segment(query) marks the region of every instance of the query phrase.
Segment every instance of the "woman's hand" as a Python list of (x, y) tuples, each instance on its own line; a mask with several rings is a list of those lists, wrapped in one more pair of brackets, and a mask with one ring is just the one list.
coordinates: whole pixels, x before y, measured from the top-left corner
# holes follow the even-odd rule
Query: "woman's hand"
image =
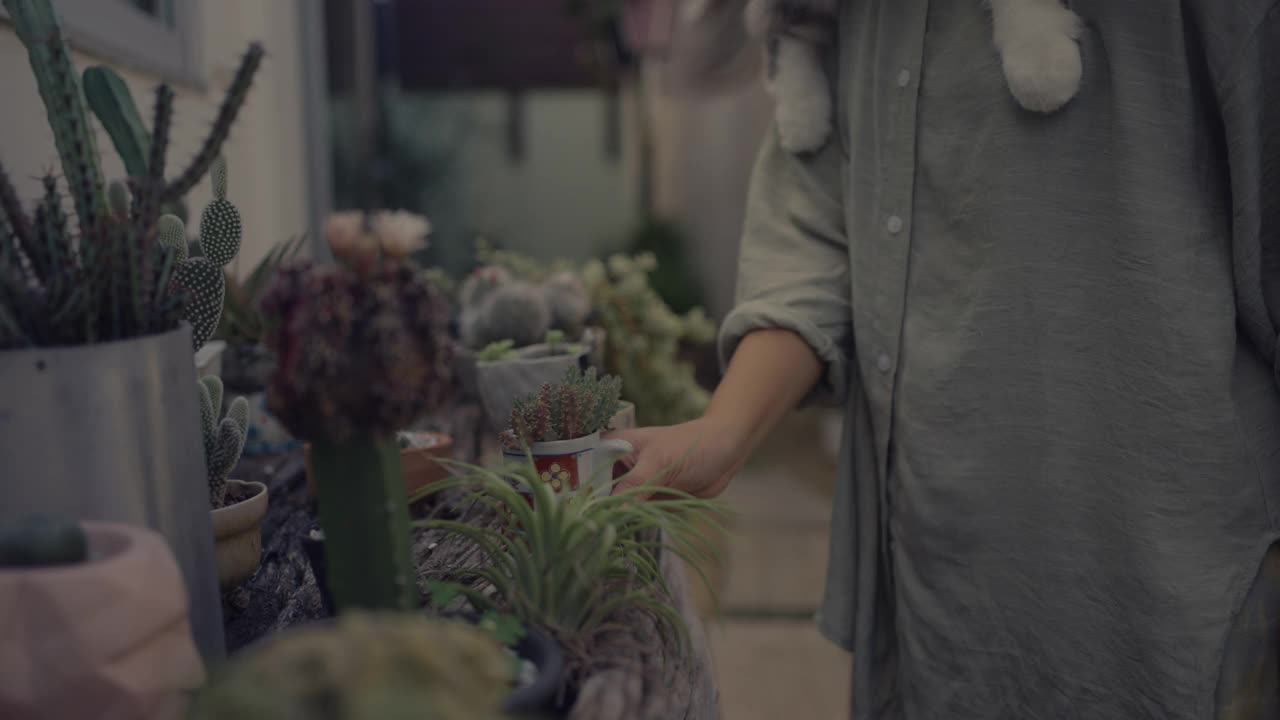
[(610, 433), (609, 437), (628, 441), (635, 447), (634, 453), (621, 462), (626, 468), (615, 488), (615, 493), (651, 482), (657, 487), (670, 487), (701, 498), (714, 498), (721, 494), (746, 461), (747, 453), (725, 428), (717, 428), (710, 419), (705, 417), (675, 426), (643, 428)]

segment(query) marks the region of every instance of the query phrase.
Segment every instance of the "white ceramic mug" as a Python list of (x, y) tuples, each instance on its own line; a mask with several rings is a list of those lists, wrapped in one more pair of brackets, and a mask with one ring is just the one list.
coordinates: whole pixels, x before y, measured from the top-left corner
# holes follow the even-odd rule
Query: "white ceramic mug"
[[(616, 462), (634, 451), (633, 446), (627, 441), (612, 439), (602, 439), (599, 432), (573, 440), (538, 443), (533, 444), (529, 450), (539, 478), (550, 485), (553, 491), (560, 493), (571, 493), (587, 483), (594, 483), (597, 491), (608, 492), (613, 485), (612, 467)], [(504, 449), (503, 454), (507, 460), (518, 462), (527, 461), (527, 456), (523, 451)]]

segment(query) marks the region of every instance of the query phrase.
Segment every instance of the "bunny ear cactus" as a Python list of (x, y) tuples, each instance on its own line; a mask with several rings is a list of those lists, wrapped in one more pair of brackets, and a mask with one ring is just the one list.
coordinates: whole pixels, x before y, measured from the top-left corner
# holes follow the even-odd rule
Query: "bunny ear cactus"
[(241, 247), (242, 225), (239, 211), (226, 199), (228, 180), (225, 160), (220, 158), (213, 164), (212, 175), (214, 200), (204, 209), (200, 226), (200, 241), (201, 257), (187, 257), (185, 227), (176, 216), (168, 215), (161, 218), (159, 225), (160, 241), (175, 252), (179, 260), (174, 276), (174, 285), (186, 292), (188, 297), (184, 318), (192, 324), (194, 348), (198, 351), (212, 336), (220, 322), (226, 288), (224, 267), (232, 261)]
[(223, 384), (217, 376), (205, 376), (198, 384), (200, 395), (201, 416), (211, 507), (217, 509), (225, 504), (227, 489), (227, 480), (240, 458), (247, 434), (249, 421), (249, 403), (244, 397), (238, 397), (231, 402), (226, 416), (219, 420), (223, 396)]

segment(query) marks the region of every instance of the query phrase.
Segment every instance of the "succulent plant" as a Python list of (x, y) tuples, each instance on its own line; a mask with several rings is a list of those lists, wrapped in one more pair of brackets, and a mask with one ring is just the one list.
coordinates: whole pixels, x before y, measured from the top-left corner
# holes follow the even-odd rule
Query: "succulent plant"
[(303, 259), (282, 267), (261, 302), (268, 325), (267, 344), (278, 360), (267, 390), (270, 411), (297, 437), (310, 442), (332, 594), (340, 608), (411, 609), (416, 605), (409, 553), (408, 516), (404, 498), (403, 469), (395, 433), (444, 401), (450, 386), (451, 357), (445, 304), (417, 267), (400, 259), (385, 257), (370, 267), (320, 266)]
[[(698, 307), (682, 315), (674, 312), (650, 284), (650, 277), (657, 267), (656, 258), (650, 254), (612, 256), (604, 260), (590, 260), (575, 271), (585, 287), (591, 302), (593, 322), (600, 325), (608, 337), (604, 364), (610, 374), (620, 377), (628, 393), (644, 393), (633, 397), (624, 393), (624, 398), (635, 403), (638, 423), (647, 426), (673, 425), (698, 417), (706, 406), (711, 394), (697, 382), (693, 366), (678, 359), (682, 344), (705, 345), (714, 340), (716, 327)], [(476, 252), (482, 262), (505, 269), (514, 277), (533, 282), (544, 282), (564, 271), (563, 263), (555, 263), (549, 268), (521, 255), (479, 244)]]
[(471, 348), (481, 348), (491, 343), (510, 339), (518, 348), (540, 343), (550, 328), (551, 318), (544, 296), (538, 288), (528, 283), (512, 281), (492, 289), (477, 306), (464, 306), (461, 318), (463, 342)]
[(514, 682), (511, 665), (499, 644), (484, 630), (461, 621), (428, 619), (416, 614), (354, 612), (342, 615), (336, 621), (294, 629), (234, 661), (197, 696), (189, 716), (193, 720), (272, 720), (314, 718), (342, 720), (501, 720), (501, 707)]
[(222, 315), (226, 285), (225, 268), (235, 257), (241, 245), (242, 225), (239, 210), (226, 199), (228, 183), (226, 161), (219, 157), (212, 166), (213, 200), (202, 213), (199, 235), (200, 256), (188, 257), (186, 231), (182, 220), (174, 215), (164, 215), (158, 220), (160, 244), (170, 249), (178, 260), (173, 279), (173, 286), (185, 293), (184, 318), (192, 324), (194, 349), (198, 350), (210, 339), (218, 326)]
[(122, 81), (105, 70), (89, 73), (85, 82), (92, 92), (94, 108), (125, 158), (130, 175), (126, 183), (105, 184), (88, 110), (58, 19), (48, 0), (2, 0), (19, 37), (25, 46), (51, 126), (75, 220), (64, 213), (64, 193), (52, 173), (44, 178), (44, 193), (32, 216), (27, 214), (6, 171), (0, 165), (0, 348), (89, 344), (131, 338), (173, 329), (187, 313), (188, 295), (176, 280), (178, 270), (175, 251), (157, 240), (161, 209), (174, 204), (207, 172), (230, 128), (263, 54), (256, 44), (247, 53), (212, 130), (192, 164), (171, 184), (164, 179), (173, 109), (173, 92), (163, 84), (157, 89), (151, 133), (141, 129), (137, 111)]
[(278, 361), (268, 388), (269, 409), (298, 439), (339, 443), (363, 437), (389, 437), (444, 402), (450, 393), (452, 354), (447, 335), (447, 308), (431, 284), (409, 262), (387, 261), (366, 278), (340, 266), (324, 266), (302, 258), (281, 267), (260, 304), (269, 329), (264, 340)]
[(509, 430), (504, 435), (504, 442), (513, 447), (526, 447), (535, 443), (569, 440), (587, 436), (604, 429), (618, 410), (622, 386), (619, 379), (611, 377), (598, 377), (594, 367), (583, 371), (575, 367), (569, 369), (560, 383), (543, 385), (537, 392), (514, 400)]
[(488, 296), (492, 291), (509, 282), (512, 278), (511, 273), (501, 266), (490, 265), (478, 268), (468, 275), (459, 288), (459, 302), (465, 307), (478, 307)]
[(237, 396), (229, 405), (226, 416), (219, 420), (223, 397), (223, 384), (217, 376), (207, 376), (198, 381), (204, 446), (211, 508), (216, 509), (224, 506), (227, 493), (227, 480), (240, 458), (248, 431), (250, 406), (246, 398)]
[(518, 357), (518, 353), (514, 350), (514, 342), (510, 340), (503, 340), (488, 344), (476, 354), (476, 360), (480, 362), (496, 362), (513, 360)]
[[(661, 555), (668, 552), (683, 560), (711, 589), (705, 570), (718, 562), (717, 535), (723, 532), (727, 509), (721, 501), (699, 499), (669, 487), (655, 493), (663, 477), (647, 478), (645, 485), (613, 493), (596, 491), (589, 485), (571, 496), (557, 493), (540, 476), (531, 460), (491, 469), (461, 465), (462, 474), (424, 488), (414, 500), (463, 489), (481, 503), (495, 509), (502, 523), (478, 526), (447, 519), (416, 521), (415, 527), (438, 531), (476, 547), (469, 563), (433, 574), (430, 580), (454, 581), (449, 589), (466, 597), (478, 611), (495, 610), (511, 615), (529, 627), (545, 629), (563, 645), (568, 656), (566, 682), (574, 685), (591, 665), (590, 650), (599, 636), (636, 620), (635, 614), (648, 615), (672, 640), (688, 640), (687, 627), (675, 608), (661, 569)], [(431, 605), (439, 606), (438, 583), (432, 583)]]
[(591, 303), (585, 286), (580, 278), (572, 272), (560, 271), (551, 276), (541, 287), (550, 315), (550, 328), (561, 331), (570, 338), (579, 338), (582, 334), (591, 311)]

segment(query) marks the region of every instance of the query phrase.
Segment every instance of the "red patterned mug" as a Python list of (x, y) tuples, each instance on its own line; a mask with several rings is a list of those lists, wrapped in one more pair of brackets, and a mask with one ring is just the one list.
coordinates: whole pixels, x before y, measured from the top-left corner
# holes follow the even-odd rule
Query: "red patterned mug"
[[(549, 485), (557, 493), (572, 493), (588, 483), (593, 484), (598, 492), (610, 492), (613, 483), (612, 468), (617, 461), (633, 452), (633, 446), (627, 441), (602, 439), (598, 433), (573, 440), (535, 443), (529, 449), (539, 479)], [(518, 462), (527, 461), (527, 456), (523, 451), (503, 449), (505, 459)]]

